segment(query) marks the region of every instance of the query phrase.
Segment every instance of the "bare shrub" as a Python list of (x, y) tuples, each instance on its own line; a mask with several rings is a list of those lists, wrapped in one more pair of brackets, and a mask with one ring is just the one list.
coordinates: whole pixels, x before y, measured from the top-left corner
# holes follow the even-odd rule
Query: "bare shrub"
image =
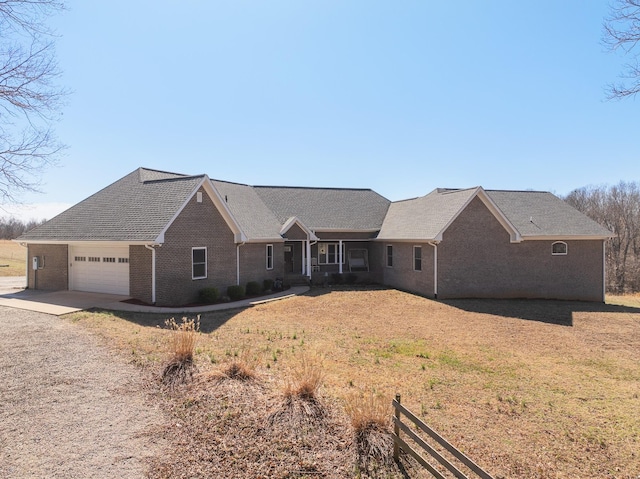
[(372, 393), (368, 394), (356, 393), (346, 398), (345, 410), (350, 419), (351, 424), (354, 431), (358, 466), (362, 470), (370, 474), (379, 469), (385, 469), (393, 465), (393, 440), (390, 429), (390, 410), (391, 400), (383, 395)]
[(170, 357), (162, 372), (162, 383), (171, 387), (189, 382), (193, 379), (193, 374), (196, 368), (194, 361), (194, 352), (200, 326), (200, 317), (198, 316), (196, 320), (183, 317), (181, 323), (177, 323), (174, 318), (165, 321), (165, 325), (172, 330), (168, 346)]

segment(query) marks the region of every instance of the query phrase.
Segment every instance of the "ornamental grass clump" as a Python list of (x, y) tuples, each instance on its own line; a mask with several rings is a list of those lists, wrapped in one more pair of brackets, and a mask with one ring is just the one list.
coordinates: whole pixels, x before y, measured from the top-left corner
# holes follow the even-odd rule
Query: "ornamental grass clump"
[(282, 400), (278, 408), (270, 414), (268, 419), (270, 424), (281, 423), (287, 423), (294, 427), (319, 421), (325, 418), (327, 413), (325, 408), (319, 399), (318, 392), (323, 382), (324, 376), (321, 361), (317, 356), (311, 356), (303, 355), (299, 364), (291, 369), (282, 389)]
[(358, 466), (362, 470), (368, 473), (391, 466), (393, 462), (393, 439), (390, 428), (391, 422), (391, 401), (383, 395), (371, 393), (367, 395), (355, 393), (346, 398), (345, 410), (350, 419), (351, 424), (354, 431)]
[(195, 347), (200, 327), (200, 315), (195, 319), (190, 319), (183, 317), (181, 323), (177, 323), (174, 318), (165, 321), (165, 325), (171, 330), (171, 334), (168, 346), (170, 357), (163, 370), (162, 377), (162, 383), (171, 387), (191, 381), (196, 368), (194, 361), (194, 357)]

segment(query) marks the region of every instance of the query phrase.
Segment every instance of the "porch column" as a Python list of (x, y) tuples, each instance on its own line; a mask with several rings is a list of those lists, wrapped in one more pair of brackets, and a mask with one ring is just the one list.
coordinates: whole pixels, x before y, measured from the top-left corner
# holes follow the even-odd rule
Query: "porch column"
[(338, 259), (339, 267), (339, 273), (342, 274), (343, 272), (343, 256), (342, 252), (343, 250), (343, 241), (339, 239)]

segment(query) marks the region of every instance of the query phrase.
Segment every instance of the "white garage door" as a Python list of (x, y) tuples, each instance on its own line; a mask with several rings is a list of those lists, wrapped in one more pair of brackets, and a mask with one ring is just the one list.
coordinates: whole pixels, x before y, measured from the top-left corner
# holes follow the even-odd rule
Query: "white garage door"
[(70, 290), (129, 295), (129, 247), (85, 247), (77, 246), (70, 248)]

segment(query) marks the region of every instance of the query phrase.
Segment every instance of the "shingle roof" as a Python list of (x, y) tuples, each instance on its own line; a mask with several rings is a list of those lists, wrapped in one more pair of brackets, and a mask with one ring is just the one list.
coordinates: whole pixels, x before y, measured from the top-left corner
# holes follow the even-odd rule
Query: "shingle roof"
[(315, 188), (291, 187), (255, 186), (255, 191), (267, 207), (273, 211), (281, 225), (292, 217), (296, 217), (309, 228), (313, 230), (333, 230), (366, 231), (377, 230), (381, 227), (389, 205), (390, 201), (370, 189)]
[(523, 238), (537, 236), (564, 237), (579, 236), (610, 237), (612, 233), (556, 196), (548, 192), (522, 191), (487, 190), (487, 194), (520, 233)]
[(468, 189), (466, 190), (435, 190), (425, 196), (391, 203), (387, 214), (377, 239), (394, 240), (434, 240), (472, 197), (477, 189)]
[(154, 241), (203, 179), (205, 175), (189, 176), (140, 168), (79, 203), (42, 225), (35, 228), (21, 236), (18, 240), (31, 241), (43, 240), (58, 241)]
[(473, 197), (484, 192), (495, 205), (506, 221), (511, 224), (523, 239), (535, 237), (547, 237), (568, 238), (574, 236), (605, 238), (611, 236), (610, 232), (551, 193), (543, 192), (491, 190), (487, 191), (477, 188), (463, 190), (447, 189), (437, 189), (422, 197), (392, 203), (377, 239), (386, 240), (436, 240)]
[(241, 184), (216, 180), (212, 180), (212, 183), (218, 191), (242, 230), (249, 240), (271, 240), (280, 238), (280, 223), (273, 213), (264, 203), (257, 194), (254, 188), (248, 185)]

